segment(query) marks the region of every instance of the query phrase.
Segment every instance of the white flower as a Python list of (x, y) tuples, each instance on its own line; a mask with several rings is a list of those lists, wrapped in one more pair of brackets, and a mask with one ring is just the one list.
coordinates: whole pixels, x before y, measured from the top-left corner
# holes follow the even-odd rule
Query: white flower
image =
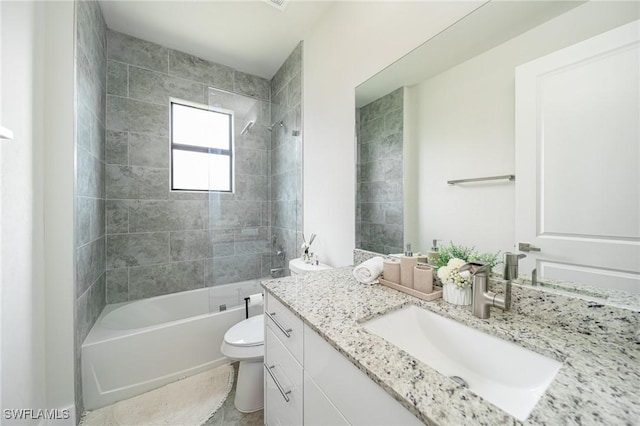
[(310, 245), (306, 242), (304, 242), (303, 244), (302, 242), (301, 249), (304, 251), (309, 249), (310, 247)]
[(471, 277), (471, 274), (469, 270), (465, 270), (467, 271), (458, 272), (459, 276), (464, 279), (467, 279)]
[(468, 262), (458, 258), (453, 258), (451, 259), (450, 259), (447, 265), (450, 268), (457, 272), (457, 270), (465, 264)]
[(458, 272), (460, 267), (467, 263), (466, 261), (456, 258), (451, 258), (447, 265), (439, 268), (437, 274), (443, 284), (451, 283), (460, 288), (464, 288), (471, 285), (471, 275), (468, 271)]
[(444, 283), (445, 283), (449, 281), (449, 277), (451, 273), (451, 269), (447, 266), (443, 266), (438, 269), (437, 274), (438, 278)]

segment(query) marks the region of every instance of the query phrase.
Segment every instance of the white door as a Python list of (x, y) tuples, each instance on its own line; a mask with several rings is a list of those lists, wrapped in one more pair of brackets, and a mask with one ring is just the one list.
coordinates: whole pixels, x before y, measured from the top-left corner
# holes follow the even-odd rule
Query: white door
[(640, 22), (636, 21), (520, 66), (516, 70), (516, 250), (520, 243), (527, 243), (541, 251), (529, 251), (519, 266), (523, 273), (530, 274), (534, 267), (541, 276), (640, 293)]

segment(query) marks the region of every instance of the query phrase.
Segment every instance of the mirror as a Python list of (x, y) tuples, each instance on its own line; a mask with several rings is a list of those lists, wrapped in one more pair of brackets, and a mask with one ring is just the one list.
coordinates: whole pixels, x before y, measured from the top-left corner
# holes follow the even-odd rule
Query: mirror
[[(474, 247), (481, 252), (518, 251), (516, 235), (516, 197), (515, 182), (506, 179), (451, 186), (446, 182), (458, 179), (515, 175), (515, 67), (639, 19), (640, 9), (637, 3), (624, 2), (523, 1), (519, 2), (488, 2), (356, 88), (357, 180), (356, 221), (356, 248), (383, 253), (403, 252), (405, 243), (412, 243), (413, 251), (428, 252), (434, 239)], [(604, 279), (590, 284), (590, 291), (611, 290)], [(639, 239), (634, 237), (625, 242), (637, 247)], [(521, 269), (522, 275), (529, 275), (532, 270)], [(638, 279), (637, 273), (630, 280)]]

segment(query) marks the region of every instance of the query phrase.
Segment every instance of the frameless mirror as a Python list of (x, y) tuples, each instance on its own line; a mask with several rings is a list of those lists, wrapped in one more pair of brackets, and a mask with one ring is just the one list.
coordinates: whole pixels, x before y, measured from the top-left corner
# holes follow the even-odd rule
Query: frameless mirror
[[(481, 252), (516, 251), (531, 244), (519, 271), (529, 276), (535, 267), (538, 278), (580, 282), (579, 288), (595, 292), (605, 289), (640, 294), (640, 156), (637, 44), (621, 42), (622, 47), (596, 52), (591, 38), (617, 38), (624, 27), (637, 30), (640, 6), (633, 2), (518, 1), (485, 3), (479, 8), (356, 88), (357, 180), (356, 219), (356, 247), (382, 253), (398, 253), (411, 241), (414, 251), (428, 252), (434, 239), (478, 248)], [(533, 133), (532, 151), (526, 157), (520, 144), (526, 137), (524, 129)], [(583, 111), (590, 100), (583, 97), (585, 80), (597, 107), (594, 111)], [(580, 49), (590, 52), (585, 59), (570, 58)], [(449, 181), (472, 180), (451, 185)], [(533, 104), (530, 118), (525, 112)], [(587, 137), (601, 140), (586, 143)], [(598, 263), (604, 257), (609, 266)]]

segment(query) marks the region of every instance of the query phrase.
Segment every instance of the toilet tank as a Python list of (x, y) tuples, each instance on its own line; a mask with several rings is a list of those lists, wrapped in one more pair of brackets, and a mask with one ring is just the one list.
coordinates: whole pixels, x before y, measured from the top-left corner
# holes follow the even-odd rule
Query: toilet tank
[(290, 260), (289, 264), (289, 268), (291, 272), (291, 275), (296, 275), (325, 270), (332, 269), (329, 265), (323, 264), (321, 263), (317, 265), (305, 263), (302, 259), (298, 258)]

